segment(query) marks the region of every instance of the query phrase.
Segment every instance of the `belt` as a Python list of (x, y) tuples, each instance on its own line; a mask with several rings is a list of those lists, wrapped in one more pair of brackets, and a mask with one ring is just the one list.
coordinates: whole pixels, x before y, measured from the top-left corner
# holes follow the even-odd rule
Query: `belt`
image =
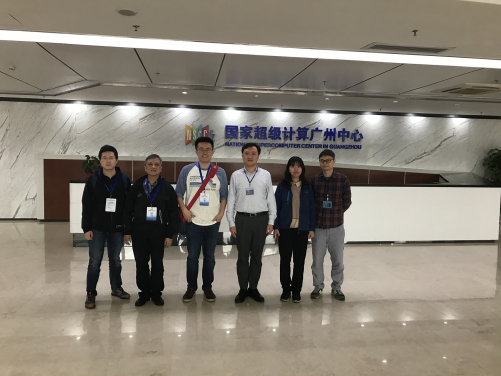
[(266, 211), (264, 212), (253, 213), (237, 212), (238, 215), (241, 215), (249, 217), (254, 217), (268, 215), (268, 212)]

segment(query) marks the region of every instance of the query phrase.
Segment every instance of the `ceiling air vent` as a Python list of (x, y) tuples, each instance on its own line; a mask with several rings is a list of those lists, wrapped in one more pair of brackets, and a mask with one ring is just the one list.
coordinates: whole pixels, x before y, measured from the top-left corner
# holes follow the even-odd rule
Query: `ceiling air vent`
[(478, 84), (464, 83), (466, 84), (456, 85), (452, 87), (435, 90), (432, 92), (439, 93), (451, 94), (470, 95), (477, 95), (490, 93), (500, 91), (501, 89), (501, 85), (496, 85)]
[(399, 53), (422, 54), (438, 54), (453, 48), (428, 47), (416, 46), (411, 46), (395, 45), (380, 43), (372, 43), (362, 48), (362, 50), (381, 51)]

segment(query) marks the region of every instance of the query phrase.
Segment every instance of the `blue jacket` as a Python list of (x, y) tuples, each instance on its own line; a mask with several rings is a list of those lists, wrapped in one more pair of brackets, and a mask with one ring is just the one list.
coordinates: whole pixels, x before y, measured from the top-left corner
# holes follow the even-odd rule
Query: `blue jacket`
[[(276, 189), (275, 196), (277, 207), (277, 216), (274, 225), (274, 229), (289, 229), (292, 221), (292, 194), (291, 187), (284, 187), (280, 182)], [(315, 205), (312, 187), (310, 185), (302, 187), (300, 195), (299, 225), (298, 229), (302, 231), (314, 231), (316, 226), (315, 215)]]

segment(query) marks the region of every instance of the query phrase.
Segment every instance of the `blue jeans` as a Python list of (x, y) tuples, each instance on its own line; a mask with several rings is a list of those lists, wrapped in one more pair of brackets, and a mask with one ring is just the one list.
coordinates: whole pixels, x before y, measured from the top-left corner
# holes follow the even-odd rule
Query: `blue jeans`
[(89, 241), (89, 262), (87, 276), (87, 292), (91, 292), (97, 294), (96, 288), (100, 273), (100, 268), (104, 253), (104, 247), (107, 241), (107, 245), (109, 262), (109, 273), (111, 288), (112, 291), (122, 286), (121, 273), (121, 264), (120, 255), (123, 244), (123, 234), (120, 232), (105, 232), (93, 229), (93, 239)]
[(197, 278), (198, 280), (199, 260), (201, 249), (203, 252), (203, 259), (202, 278), (203, 282), (202, 289), (212, 288), (212, 283), (214, 279), (215, 253), (215, 249), (217, 242), (220, 224), (219, 222), (209, 226), (200, 226), (189, 222), (188, 221), (186, 231), (188, 255), (187, 260), (187, 279), (188, 287), (198, 289)]

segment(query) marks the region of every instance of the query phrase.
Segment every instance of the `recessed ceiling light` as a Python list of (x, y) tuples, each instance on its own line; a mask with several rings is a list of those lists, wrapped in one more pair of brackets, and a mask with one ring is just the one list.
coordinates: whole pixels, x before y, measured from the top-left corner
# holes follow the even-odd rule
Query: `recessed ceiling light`
[(396, 100), (394, 100), (393, 103), (398, 103), (398, 101)]
[(108, 47), (131, 48), (194, 52), (264, 56), (287, 57), (332, 60), (356, 61), (441, 66), (450, 66), (476, 68), (501, 69), (501, 60), (490, 59), (416, 55), (352, 51), (327, 50), (253, 45), (225, 44), (221, 43), (199, 42), (125, 37), (55, 33), (11, 30), (0, 30), (0, 40), (9, 41), (44, 43), (52, 43)]
[(226, 331), (227, 334), (231, 333), (229, 332), (231, 331)]
[(387, 360), (384, 360), (381, 362), (386, 363), (387, 363)]
[(459, 104), (454, 104), (457, 106), (459, 106)]
[(254, 97), (258, 97), (260, 96), (256, 94)]
[(325, 100), (329, 100), (328, 96), (327, 98), (326, 96)]
[(185, 95), (188, 93), (184, 91), (181, 93)]
[(135, 16), (138, 12), (134, 10), (125, 8), (118, 8), (117, 7), (116, 12), (124, 16)]

